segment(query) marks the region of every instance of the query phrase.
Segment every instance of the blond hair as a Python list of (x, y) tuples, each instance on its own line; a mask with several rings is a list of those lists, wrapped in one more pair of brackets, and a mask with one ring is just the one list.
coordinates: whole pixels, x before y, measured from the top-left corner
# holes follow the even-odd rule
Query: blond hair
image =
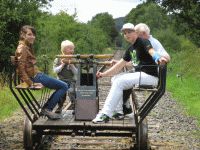
[(61, 52), (63, 53), (64, 48), (68, 46), (72, 46), (75, 47), (73, 42), (72, 42), (68, 40), (64, 40), (66, 41), (62, 41), (61, 46)]
[(143, 32), (148, 33), (146, 34), (150, 35), (150, 29), (147, 25), (143, 23), (140, 23), (138, 24), (134, 27), (135, 31), (140, 33)]

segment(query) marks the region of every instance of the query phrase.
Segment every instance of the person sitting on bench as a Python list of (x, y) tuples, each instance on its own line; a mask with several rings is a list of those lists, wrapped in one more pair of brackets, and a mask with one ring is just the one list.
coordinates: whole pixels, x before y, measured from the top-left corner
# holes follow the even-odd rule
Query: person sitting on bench
[[(67, 83), (70, 87), (70, 88), (68, 91), (68, 95), (70, 100), (72, 104), (73, 109), (74, 111), (75, 95), (75, 84), (77, 79), (77, 75), (78, 71), (74, 64), (70, 64), (71, 59), (69, 57), (68, 59), (66, 58), (60, 59), (62, 58), (56, 58), (54, 61), (53, 70), (57, 75), (59, 80), (61, 80)], [(62, 41), (61, 46), (61, 51), (62, 55), (72, 55), (74, 54), (74, 50), (75, 46), (74, 46), (73, 42), (72, 42), (68, 40), (64, 40), (66, 41)], [(61, 101), (58, 104), (58, 108), (56, 111), (56, 113), (60, 113), (62, 112), (62, 108), (64, 103), (66, 99), (66, 94), (65, 94)], [(67, 61), (68, 63), (68, 64), (66, 63)], [(64, 60), (65, 62), (62, 61)]]
[(33, 47), (33, 46), (35, 39), (36, 32), (34, 28), (35, 27), (33, 27), (29, 25), (26, 25), (21, 28), (20, 33), (19, 43), (15, 53), (15, 55), (17, 63), (17, 71), (19, 75), (21, 80), (26, 83), (27, 88), (33, 86), (33, 83), (40, 83), (44, 86), (55, 90), (55, 91), (44, 105), (41, 111), (41, 115), (44, 115), (53, 120), (58, 119), (60, 119), (62, 116), (53, 112), (52, 112), (57, 103), (61, 101), (62, 98), (65, 94), (69, 87), (69, 85), (68, 84), (64, 82), (51, 77), (39, 71), (38, 67), (36, 65), (36, 58), (34, 54)]
[[(170, 56), (160, 42), (155, 38), (151, 35), (150, 34), (150, 30), (149, 26), (144, 23), (138, 23), (134, 28), (140, 38), (144, 39), (149, 40), (153, 48), (158, 54), (166, 59), (166, 63), (168, 63), (170, 60)], [(114, 118), (118, 119), (122, 119), (124, 116), (126, 114), (131, 112), (130, 109), (131, 108), (128, 100), (132, 91), (132, 87), (131, 89), (125, 90), (124, 89), (123, 96), (123, 101), (119, 101), (122, 102), (123, 102), (123, 104), (119, 103), (115, 112), (114, 117)], [(129, 64), (129, 66), (137, 66), (136, 62), (134, 60), (133, 64), (131, 61)], [(113, 83), (116, 77), (115, 76), (112, 79), (112, 81)], [(129, 70), (129, 72), (134, 72), (134, 67), (133, 70)]]
[(110, 117), (111, 119), (113, 114), (113, 113), (119, 102), (122, 101), (123, 91), (124, 90), (132, 88), (134, 85), (139, 84), (139, 82), (142, 84), (153, 85), (157, 85), (158, 81), (158, 71), (156, 65), (159, 61), (161, 63), (166, 62), (166, 59), (160, 56), (152, 47), (151, 43), (147, 40), (138, 37), (138, 34), (135, 32), (134, 25), (130, 23), (126, 23), (128, 24), (124, 24), (121, 30), (123, 33), (124, 37), (127, 42), (131, 43), (131, 45), (126, 51), (122, 59), (119, 61), (113, 66), (111, 68), (104, 72), (97, 72), (96, 77), (97, 75), (97, 78), (109, 76), (116, 74), (124, 67), (126, 66), (126, 63), (131, 61), (132, 59), (132, 55), (134, 51), (136, 52), (137, 60), (140, 63), (137, 65), (153, 65), (154, 67), (149, 68), (145, 66), (141, 68), (138, 67), (133, 73), (126, 73), (121, 75), (117, 78), (115, 80), (112, 85), (108, 95), (105, 101), (105, 103), (102, 109), (92, 121), (94, 123), (108, 122)]

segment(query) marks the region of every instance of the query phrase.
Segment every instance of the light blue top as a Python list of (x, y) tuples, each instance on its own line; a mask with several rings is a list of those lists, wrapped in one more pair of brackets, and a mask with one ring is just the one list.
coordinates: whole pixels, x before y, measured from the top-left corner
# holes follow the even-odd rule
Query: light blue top
[(150, 41), (150, 42), (153, 48), (156, 52), (158, 52), (159, 55), (169, 57), (169, 55), (164, 48), (160, 42), (151, 35), (150, 36), (148, 40)]

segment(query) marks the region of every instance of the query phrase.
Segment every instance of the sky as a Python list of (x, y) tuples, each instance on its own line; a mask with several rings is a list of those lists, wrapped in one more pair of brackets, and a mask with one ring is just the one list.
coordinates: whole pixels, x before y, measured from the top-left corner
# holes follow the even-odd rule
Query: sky
[(143, 0), (53, 0), (55, 1), (51, 2), (51, 6), (49, 9), (49, 11), (53, 14), (55, 14), (61, 11), (61, 10), (65, 11), (70, 15), (74, 14), (75, 10), (77, 13), (77, 19), (80, 23), (81, 22), (87, 23), (87, 21), (91, 20), (96, 14), (106, 12), (107, 12), (114, 17), (113, 18), (123, 17), (129, 13), (131, 9), (136, 7), (139, 4), (143, 2)]

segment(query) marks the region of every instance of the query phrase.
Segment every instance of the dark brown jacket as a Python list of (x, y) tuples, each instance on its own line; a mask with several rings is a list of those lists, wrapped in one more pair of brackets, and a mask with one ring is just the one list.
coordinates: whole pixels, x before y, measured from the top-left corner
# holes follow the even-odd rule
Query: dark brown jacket
[(36, 74), (40, 72), (38, 69), (39, 68), (35, 65), (36, 63), (36, 58), (30, 48), (31, 47), (29, 47), (24, 43), (26, 42), (20, 41), (18, 47), (17, 47), (15, 55), (17, 60), (17, 70), (22, 81), (23, 80), (25, 82), (30, 86), (32, 85), (32, 81), (31, 81), (30, 77), (34, 77)]

